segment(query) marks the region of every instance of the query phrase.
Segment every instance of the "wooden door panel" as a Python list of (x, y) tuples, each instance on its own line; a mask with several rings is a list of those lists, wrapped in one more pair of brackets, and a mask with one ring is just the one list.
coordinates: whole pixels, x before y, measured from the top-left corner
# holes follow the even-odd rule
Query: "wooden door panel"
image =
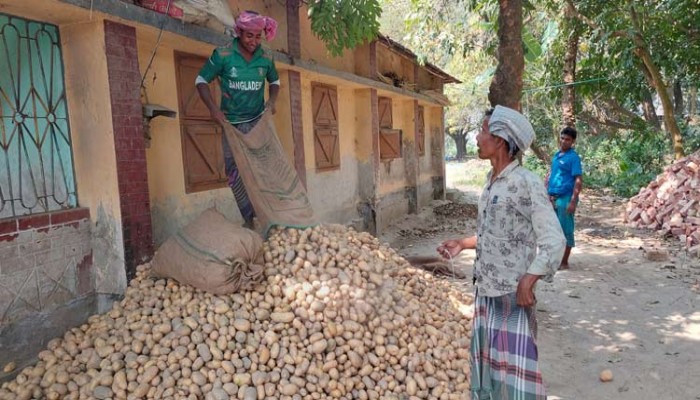
[(339, 168), (340, 162), (338, 116), (337, 89), (332, 86), (315, 83), (312, 83), (312, 107), (314, 126), (314, 149), (316, 169), (323, 170)]
[(392, 129), (393, 127), (392, 104), (392, 98), (380, 97), (378, 99), (379, 128)]
[(334, 129), (315, 129), (314, 133), (315, 141), (315, 156), (317, 169), (326, 169), (339, 166), (339, 153), (338, 132)]
[[(198, 75), (200, 70), (204, 63), (208, 62), (207, 58), (181, 53), (176, 53), (177, 76), (179, 96), (180, 117), (186, 119), (199, 119), (210, 120), (210, 112), (206, 106), (200, 98), (195, 85), (195, 80)], [(217, 80), (213, 80), (209, 85), (214, 100), (219, 107), (221, 94)]]
[(223, 167), (223, 151), (221, 143), (221, 129), (217, 124), (206, 122), (186, 122), (182, 124), (183, 148), (183, 153), (185, 165), (185, 176), (187, 192), (210, 189), (224, 186), (227, 181)]
[[(208, 62), (207, 58), (186, 53), (176, 52), (175, 54), (180, 126), (181, 132), (182, 151), (186, 192), (189, 193), (225, 187), (227, 182), (224, 170), (222, 139), (222, 128), (211, 120), (210, 112), (200, 98), (195, 85), (195, 80), (203, 64)], [(220, 91), (217, 79), (208, 85), (218, 108), (220, 100)]]
[(314, 122), (317, 125), (329, 125), (336, 126), (338, 125), (337, 104), (337, 91), (335, 88), (323, 85), (315, 84), (312, 87), (312, 98)]
[(401, 158), (402, 156), (401, 152), (402, 142), (402, 131), (397, 129), (380, 129), (380, 159), (388, 159)]

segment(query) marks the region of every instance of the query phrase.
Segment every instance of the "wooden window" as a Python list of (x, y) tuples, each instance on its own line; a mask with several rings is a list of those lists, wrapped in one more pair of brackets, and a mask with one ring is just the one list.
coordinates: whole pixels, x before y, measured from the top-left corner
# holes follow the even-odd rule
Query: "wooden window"
[[(184, 174), (186, 193), (202, 191), (226, 187), (227, 179), (224, 169), (222, 138), (222, 128), (216, 123), (211, 120), (210, 113), (205, 104), (201, 101), (194, 83), (201, 67), (207, 62), (207, 58), (184, 53), (176, 52), (175, 57), (179, 107)], [(220, 93), (218, 81), (214, 81), (209, 85), (213, 96), (218, 106), (220, 99)]]
[(391, 98), (379, 97), (378, 102), (379, 125), (380, 131), (379, 137), (380, 143), (380, 157), (382, 160), (400, 158), (402, 155), (401, 151), (402, 147), (402, 131), (397, 129), (393, 129), (392, 104)]
[(339, 135), (338, 134), (338, 110), (337, 91), (336, 87), (316, 83), (312, 83), (313, 126), (314, 132), (315, 166), (319, 170), (325, 170), (336, 169), (340, 167)]
[(416, 115), (417, 120), (416, 124), (417, 136), (417, 143), (419, 156), (423, 156), (425, 153), (425, 129), (424, 110), (424, 106), (418, 106), (417, 109), (417, 117)]

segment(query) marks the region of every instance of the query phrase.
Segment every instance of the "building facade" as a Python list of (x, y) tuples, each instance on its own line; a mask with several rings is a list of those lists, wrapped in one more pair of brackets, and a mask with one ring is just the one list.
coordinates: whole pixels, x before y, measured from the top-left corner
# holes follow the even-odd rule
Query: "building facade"
[[(186, 23), (127, 2), (112, 0), (5, 0), (0, 7), (0, 225), (0, 366), (12, 360), (27, 360), (52, 337), (106, 309), (123, 293), (138, 264), (148, 261), (159, 244), (206, 208), (214, 207), (233, 220), (241, 219), (224, 175), (220, 128), (213, 124), (194, 87), (194, 77), (214, 48), (230, 44), (231, 37), (206, 27)], [(444, 195), (444, 85), (458, 81), (430, 64), (420, 66), (412, 52), (384, 36), (335, 58), (329, 56), (323, 43), (312, 34), (305, 5), (298, 1), (230, 1), (231, 11), (255, 10), (279, 21), (278, 36), (266, 45), (280, 73), (281, 89), (274, 118), (280, 140), (306, 187), (319, 221), (349, 224), (379, 235), (390, 223)]]

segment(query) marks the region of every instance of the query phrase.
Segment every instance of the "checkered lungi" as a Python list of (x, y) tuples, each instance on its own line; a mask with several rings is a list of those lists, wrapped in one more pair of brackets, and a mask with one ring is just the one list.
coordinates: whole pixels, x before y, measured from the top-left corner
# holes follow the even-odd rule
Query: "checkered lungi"
[(537, 328), (534, 307), (524, 308), (517, 305), (515, 293), (497, 297), (478, 296), (477, 290), (471, 347), (471, 386), (472, 400), (546, 400), (545, 389), (538, 363), (538, 355), (536, 341)]
[[(228, 180), (228, 184), (233, 193), (244, 221), (248, 223), (252, 222), (255, 215), (254, 209), (239, 173), (238, 168), (225, 135), (222, 135), (222, 143), (225, 166), (225, 170)], [(245, 134), (252, 130), (260, 119), (260, 117), (250, 121), (232, 125)]]

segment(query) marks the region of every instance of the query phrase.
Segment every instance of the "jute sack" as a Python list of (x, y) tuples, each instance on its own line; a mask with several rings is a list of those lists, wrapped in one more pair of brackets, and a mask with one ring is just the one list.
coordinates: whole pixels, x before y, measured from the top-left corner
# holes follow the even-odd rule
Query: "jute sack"
[(243, 290), (249, 290), (262, 280), (264, 271), (262, 253), (263, 239), (255, 232), (241, 227), (229, 221), (221, 214), (213, 209), (208, 209), (166, 241), (157, 251), (151, 264), (154, 276), (172, 278), (183, 284), (187, 284), (199, 289), (216, 294), (228, 294)]
[(295, 170), (289, 161), (277, 137), (276, 131), (269, 112), (265, 112), (253, 129), (246, 134), (227, 123), (224, 132), (239, 170), (240, 175), (259, 221), (263, 229), (263, 235), (267, 236), (269, 229), (274, 226), (304, 228), (314, 225), (313, 211), (305, 189)]

